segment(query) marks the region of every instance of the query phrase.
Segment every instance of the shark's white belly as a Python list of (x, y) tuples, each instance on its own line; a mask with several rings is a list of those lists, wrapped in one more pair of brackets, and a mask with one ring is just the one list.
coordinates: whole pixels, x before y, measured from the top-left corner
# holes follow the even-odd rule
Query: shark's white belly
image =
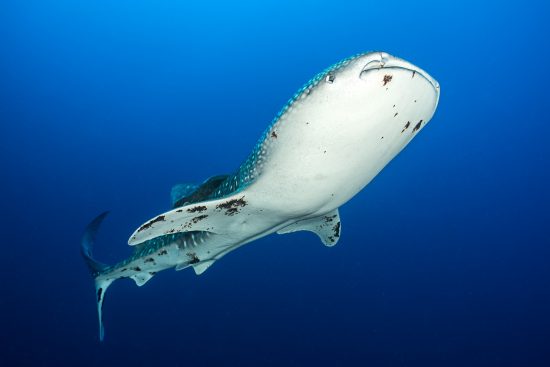
[(376, 176), (382, 168), (402, 150), (433, 115), (439, 96), (438, 86), (424, 76), (411, 64), (410, 68), (394, 67), (375, 68), (361, 73), (354, 69), (335, 74), (332, 83), (323, 81), (308, 94), (304, 92), (280, 118), (271, 130), (264, 144), (265, 156), (258, 179), (246, 191), (259, 200), (266, 199), (264, 205), (295, 217), (322, 214), (338, 207), (350, 199)]

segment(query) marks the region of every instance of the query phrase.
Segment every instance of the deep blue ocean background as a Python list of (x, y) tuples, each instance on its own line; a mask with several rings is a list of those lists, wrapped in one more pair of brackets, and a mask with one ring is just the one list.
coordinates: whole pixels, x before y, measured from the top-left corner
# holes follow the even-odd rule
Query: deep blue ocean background
[[(287, 1), (6, 1), (0, 3), (0, 165), (1, 171), (0, 366), (550, 366), (550, 179), (548, 161), (550, 154), (548, 4), (532, 1)], [(107, 294), (104, 310), (106, 333), (105, 343), (99, 343), (93, 284), (79, 253), (80, 236), (87, 223), (103, 210), (113, 210), (101, 231), (95, 256), (111, 264), (130, 254), (126, 239), (139, 224), (169, 207), (169, 190), (174, 183), (199, 182), (212, 175), (232, 172), (244, 160), (276, 113), (301, 85), (322, 69), (350, 55), (369, 50), (383, 50), (423, 67), (440, 82), (442, 91), (438, 111), (428, 126), (367, 188), (341, 208), (343, 236), (335, 248), (326, 248), (310, 232), (267, 237), (231, 253), (198, 278), (191, 270), (162, 272), (140, 289), (130, 279), (114, 283)]]

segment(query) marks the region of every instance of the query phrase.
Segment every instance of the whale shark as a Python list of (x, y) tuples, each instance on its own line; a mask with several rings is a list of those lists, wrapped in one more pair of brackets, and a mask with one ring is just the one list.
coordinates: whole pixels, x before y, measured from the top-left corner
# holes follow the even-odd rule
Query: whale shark
[(269, 125), (246, 160), (231, 174), (214, 176), (198, 184), (176, 184), (171, 191), (172, 208), (146, 221), (134, 230), (127, 243), (133, 247), (133, 255), (111, 267), (93, 259), (92, 252), (97, 232), (107, 213), (100, 214), (86, 228), (81, 245), (82, 253), (95, 281), (100, 340), (104, 338), (102, 310), (106, 290), (114, 280), (132, 278), (138, 286), (142, 286), (161, 270), (172, 268), (179, 270), (192, 267), (198, 276), (226, 254), (250, 242), (273, 233), (284, 234), (300, 231), (314, 232), (326, 247), (337, 244), (343, 232), (338, 209), (365, 187), (426, 125), (434, 115), (440, 97), (440, 85), (428, 73), (409, 62), (384, 52), (368, 52), (349, 57), (333, 65), (316, 75), (294, 94)]

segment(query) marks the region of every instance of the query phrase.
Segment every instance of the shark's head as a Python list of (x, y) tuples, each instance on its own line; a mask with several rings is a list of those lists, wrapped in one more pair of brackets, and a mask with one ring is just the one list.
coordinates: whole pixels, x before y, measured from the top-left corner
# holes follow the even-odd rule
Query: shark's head
[[(290, 107), (283, 109), (279, 124), (271, 128), (263, 147), (270, 159), (275, 161), (284, 155), (291, 161), (298, 157), (305, 163), (301, 164), (293, 163), (291, 175), (309, 180), (306, 173), (316, 169), (323, 172), (323, 185), (334, 193), (331, 206), (323, 206), (324, 197), (319, 196), (319, 204), (323, 210), (334, 208), (334, 202), (344, 203), (370, 182), (381, 169), (414, 139), (432, 118), (438, 105), (440, 93), (439, 83), (425, 71), (409, 62), (384, 52), (369, 52), (352, 57), (335, 64), (316, 76), (297, 93)], [(337, 178), (346, 177), (345, 184)], [(330, 180), (325, 177), (337, 177)], [(311, 201), (318, 199), (309, 197)], [(288, 148), (294, 143), (293, 149)]]

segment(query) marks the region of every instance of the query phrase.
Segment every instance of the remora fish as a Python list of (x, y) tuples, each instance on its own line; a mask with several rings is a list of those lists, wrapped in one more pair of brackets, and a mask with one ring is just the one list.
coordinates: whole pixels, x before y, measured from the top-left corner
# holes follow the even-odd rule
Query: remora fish
[(106, 213), (99, 216), (87, 227), (82, 243), (82, 251), (95, 280), (101, 339), (103, 339), (102, 306), (106, 290), (113, 281), (120, 278), (131, 278), (141, 287), (158, 271), (174, 267), (179, 270), (192, 266), (198, 275), (227, 253), (247, 243), (275, 232), (281, 234), (304, 230), (316, 233), (327, 247), (335, 245), (342, 234), (338, 209), (364, 187), (408, 144), (433, 116), (440, 94), (439, 84), (424, 71), (408, 62), (383, 52), (372, 52), (358, 55), (341, 61), (315, 76), (294, 95), (274, 119), (248, 158), (234, 174), (211, 177), (200, 185), (186, 184), (176, 185), (172, 190), (173, 209), (146, 222), (132, 234), (128, 243), (136, 249), (131, 257), (114, 266), (102, 265), (92, 258), (91, 252), (95, 234)]

